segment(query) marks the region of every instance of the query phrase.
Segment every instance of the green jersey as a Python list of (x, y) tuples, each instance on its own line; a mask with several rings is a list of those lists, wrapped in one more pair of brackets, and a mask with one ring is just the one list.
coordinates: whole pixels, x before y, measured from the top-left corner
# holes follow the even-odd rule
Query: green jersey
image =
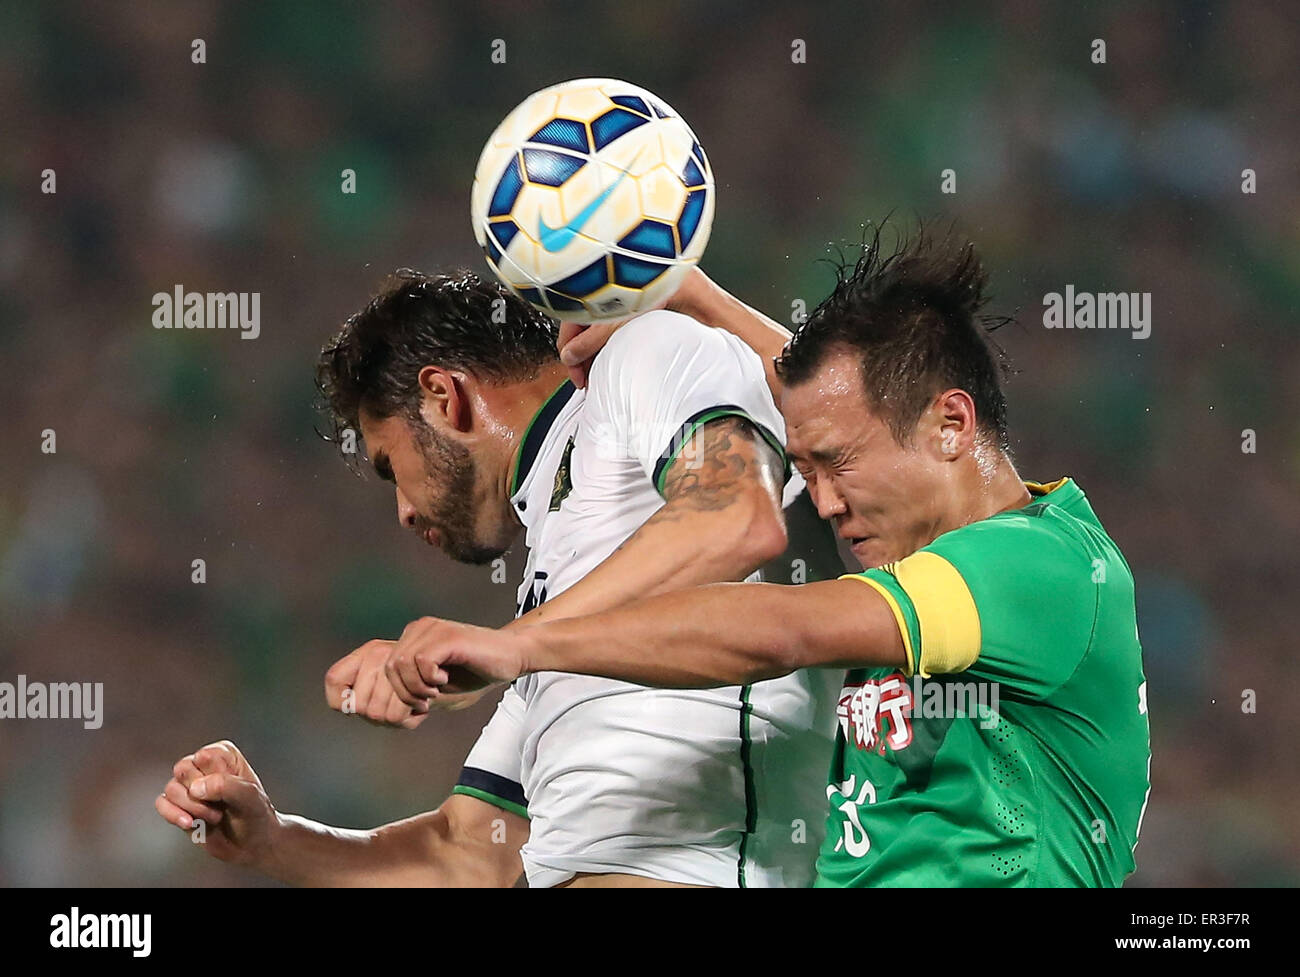
[(818, 886), (1118, 886), (1134, 868), (1133, 852), (1149, 787), (1149, 731), (1131, 571), (1076, 483), (1065, 478), (1048, 486), (1029, 483), (1032, 504), (948, 532), (905, 560), (850, 576), (882, 594), (898, 621), (908, 658), (906, 668), (874, 667), (849, 671), (838, 705), (839, 730), (830, 773), (828, 831), (818, 862)]

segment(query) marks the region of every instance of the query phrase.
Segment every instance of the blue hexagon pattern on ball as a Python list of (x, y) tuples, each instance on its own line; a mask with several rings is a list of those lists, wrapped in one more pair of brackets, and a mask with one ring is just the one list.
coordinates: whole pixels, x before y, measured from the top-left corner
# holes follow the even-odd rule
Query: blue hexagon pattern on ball
[(517, 106), (492, 134), (480, 157), (470, 198), (474, 234), (492, 270), (506, 286), (555, 317), (580, 322), (627, 317), (666, 301), (704, 252), (713, 218), (715, 189), (711, 167), (695, 135), (680, 115), (655, 95), (633, 84), (606, 78), (572, 80), (534, 93)]

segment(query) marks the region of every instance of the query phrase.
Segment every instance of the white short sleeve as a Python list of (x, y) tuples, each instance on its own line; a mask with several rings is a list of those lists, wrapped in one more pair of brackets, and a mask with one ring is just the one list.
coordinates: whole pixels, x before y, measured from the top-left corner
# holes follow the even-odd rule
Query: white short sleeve
[(757, 426), (784, 462), (784, 424), (770, 394), (761, 357), (738, 338), (678, 313), (658, 310), (637, 317), (616, 332), (593, 362), (588, 378), (587, 409), (604, 428), (596, 433), (602, 449), (623, 451), (638, 462), (657, 488), (662, 489), (663, 475), (696, 428), (720, 416), (744, 416)]
[(505, 810), (527, 818), (527, 802), (522, 785), (521, 760), (523, 749), (525, 703), (512, 684), (505, 692), (496, 709), (468, 756), (452, 793), (472, 796)]

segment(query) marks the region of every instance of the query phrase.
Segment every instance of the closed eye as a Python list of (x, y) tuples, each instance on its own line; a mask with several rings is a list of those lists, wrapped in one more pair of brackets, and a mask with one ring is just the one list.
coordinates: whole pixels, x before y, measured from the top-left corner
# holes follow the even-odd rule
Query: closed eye
[(838, 470), (852, 461), (852, 453), (847, 449), (836, 452), (828, 451), (812, 451), (812, 459), (822, 467), (833, 470)]

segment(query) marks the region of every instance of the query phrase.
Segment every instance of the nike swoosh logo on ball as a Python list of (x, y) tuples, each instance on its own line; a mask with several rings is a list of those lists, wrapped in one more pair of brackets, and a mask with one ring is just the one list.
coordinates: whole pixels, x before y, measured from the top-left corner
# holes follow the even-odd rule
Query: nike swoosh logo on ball
[(562, 250), (569, 245), (604, 202), (629, 173), (625, 169), (615, 182), (603, 191), (568, 222), (557, 228), (550, 228), (540, 214), (538, 218), (539, 232), (539, 242), (547, 252), (554, 253)]

